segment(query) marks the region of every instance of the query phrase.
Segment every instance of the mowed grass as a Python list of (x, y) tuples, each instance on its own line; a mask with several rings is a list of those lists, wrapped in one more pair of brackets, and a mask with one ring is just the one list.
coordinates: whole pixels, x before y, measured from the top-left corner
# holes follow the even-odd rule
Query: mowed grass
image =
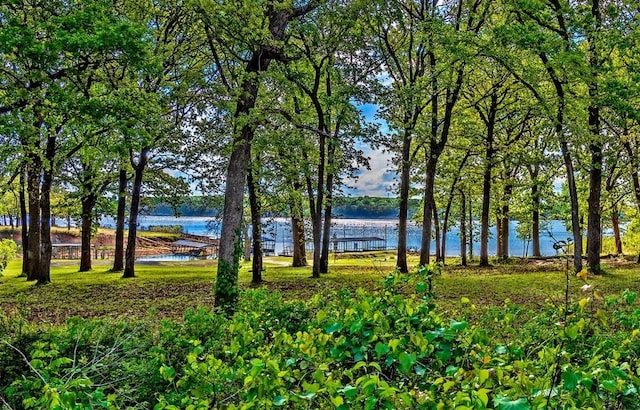
[[(109, 273), (109, 261), (96, 261), (92, 272), (78, 273), (78, 261), (54, 261), (51, 274), (52, 284), (37, 286), (18, 276), (21, 260), (14, 260), (0, 278), (0, 309), (7, 315), (23, 314), (34, 325), (59, 324), (72, 317), (137, 320), (142, 319), (166, 319), (179, 320), (187, 309), (201, 306), (212, 307), (214, 303), (213, 291), (216, 272), (216, 262), (211, 260), (184, 262), (139, 263), (136, 267), (136, 278), (122, 280), (121, 273)], [(533, 310), (549, 304), (561, 305), (564, 301), (565, 273), (563, 261), (498, 263), (489, 268), (470, 267), (461, 268), (453, 258), (433, 280), (436, 303), (440, 309), (454, 314), (471, 306), (479, 312), (494, 306), (502, 306), (506, 300)], [(289, 257), (265, 257), (264, 283), (258, 285), (283, 294), (286, 299), (305, 299), (332, 289), (351, 288), (378, 289), (382, 287), (384, 278), (394, 272), (395, 260), (393, 253), (383, 253), (344, 255), (330, 259), (330, 272), (317, 279), (311, 278), (311, 267), (293, 268)], [(607, 274), (596, 277), (589, 277), (588, 281), (605, 296), (618, 295), (626, 289), (640, 291), (640, 266), (631, 262), (604, 262)], [(240, 289), (256, 286), (251, 284), (251, 262), (243, 262), (239, 277)], [(580, 288), (585, 283), (571, 274), (569, 280), (569, 294), (574, 301), (583, 297)], [(415, 272), (416, 258), (410, 258), (411, 269)], [(469, 304), (460, 302), (463, 297), (469, 299)]]

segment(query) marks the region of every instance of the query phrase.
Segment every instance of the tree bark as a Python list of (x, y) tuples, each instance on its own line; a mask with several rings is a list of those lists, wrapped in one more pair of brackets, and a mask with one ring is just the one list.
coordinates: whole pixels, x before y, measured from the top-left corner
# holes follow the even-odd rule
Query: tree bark
[(481, 213), (480, 254), (480, 266), (489, 266), (488, 240), (489, 238), (489, 219), (490, 203), (491, 181), (491, 176), (493, 156), (494, 152), (493, 147), (493, 123), (490, 123), (487, 133), (487, 146), (485, 158), (485, 163), (483, 175), (483, 184), (482, 207)]
[(300, 186), (294, 187), (294, 192), (290, 199), (291, 218), (292, 228), (292, 248), (293, 258), (292, 267), (300, 267), (307, 266), (305, 240), (305, 231), (302, 210), (302, 202), (299, 193)]
[(434, 199), (432, 206), (433, 210), (433, 220), (435, 243), (435, 250), (436, 250), (435, 254), (436, 262), (444, 262), (444, 255), (442, 252), (441, 244), (440, 227), (440, 222), (438, 214), (437, 206)]
[[(554, 86), (558, 98), (555, 122), (554, 126), (556, 135), (560, 143), (561, 152), (566, 172), (567, 184), (570, 198), (571, 210), (571, 220), (574, 251), (573, 259), (574, 271), (578, 272), (582, 270), (582, 235), (579, 211), (579, 205), (573, 164), (564, 128), (564, 117), (566, 104), (564, 86), (553, 67), (549, 63), (547, 55), (542, 51), (539, 55)], [(557, 14), (557, 18), (560, 26), (564, 28), (564, 22), (559, 3), (554, 1)], [(569, 47), (569, 40), (565, 29), (563, 39), (565, 48)]]
[(138, 217), (140, 204), (142, 183), (144, 171), (148, 162), (149, 148), (145, 147), (140, 152), (137, 164), (133, 164), (133, 157), (131, 159), (134, 170), (134, 180), (132, 188), (130, 211), (128, 227), (128, 232), (127, 245), (125, 255), (125, 267), (122, 278), (131, 278), (135, 277), (135, 266), (136, 248)]
[(82, 213), (81, 216), (81, 246), (80, 265), (79, 272), (86, 272), (92, 270), (91, 245), (93, 215), (93, 211), (97, 200), (96, 194), (87, 194), (81, 198)]
[(615, 206), (613, 210), (612, 208), (612, 213), (611, 217), (613, 230), (614, 231), (615, 249), (616, 255), (623, 255), (623, 252), (621, 236), (619, 222), (619, 211)]
[(420, 265), (428, 265), (430, 261), (430, 250), (432, 226), (432, 219), (434, 211), (435, 198), (434, 197), (434, 190), (436, 167), (437, 157), (434, 158), (434, 153), (430, 151), (427, 158), (425, 173), (425, 188), (423, 202), (423, 224), (420, 255)]
[(51, 216), (50, 195), (53, 182), (54, 163), (56, 147), (56, 137), (48, 137), (46, 147), (45, 156), (47, 163), (43, 168), (40, 205), (41, 211), (40, 245), (41, 247), (40, 251), (39, 270), (36, 284), (40, 285), (50, 283), (50, 272), (52, 252), (51, 231)]
[(333, 174), (335, 151), (335, 141), (331, 140), (329, 144), (328, 154), (329, 168), (330, 170), (327, 174), (326, 191), (327, 191), (324, 208), (324, 215), (322, 241), (322, 249), (320, 261), (320, 273), (328, 273), (329, 252), (330, 238), (330, 232), (332, 220), (332, 208), (333, 190), (334, 172)]
[(459, 190), (460, 194), (460, 226), (459, 233), (460, 231), (461, 266), (467, 266), (467, 261), (466, 240), (467, 242), (466, 233), (466, 210), (465, 208), (466, 204), (466, 200), (464, 192), (462, 189)]
[(501, 212), (501, 228), (502, 232), (500, 236), (502, 241), (500, 258), (506, 261), (509, 257), (509, 202), (511, 198), (513, 186), (509, 184), (507, 184), (504, 189), (503, 194), (503, 204)]
[(116, 217), (115, 246), (114, 261), (112, 271), (117, 272), (124, 270), (124, 235), (125, 217), (126, 199), (127, 181), (128, 179), (126, 169), (123, 167), (119, 172), (118, 195), (118, 201)]
[[(591, 71), (591, 76), (588, 86), (590, 101), (588, 109), (588, 120), (591, 139), (589, 146), (591, 161), (589, 175), (589, 187), (587, 233), (587, 262), (590, 272), (601, 273), (600, 258), (602, 238), (601, 221), (601, 195), (602, 187), (603, 145), (600, 140), (601, 126), (599, 102), (598, 72), (600, 68), (600, 61), (594, 33), (586, 33), (589, 40), (589, 63)], [(594, 32), (600, 31), (601, 19), (599, 0), (591, 0), (591, 13), (594, 20)]]
[(28, 237), (27, 260), (27, 281), (38, 280), (38, 273), (40, 266), (41, 229), (40, 224), (40, 179), (42, 166), (38, 155), (32, 156), (31, 161), (27, 166), (27, 175), (28, 209), (29, 213), (28, 220)]
[(471, 188), (469, 188), (468, 202), (469, 222), (468, 234), (469, 236), (469, 259), (473, 261), (473, 246), (474, 242), (473, 221), (473, 212), (471, 198)]
[(250, 164), (247, 174), (247, 182), (251, 215), (252, 237), (252, 251), (253, 255), (252, 262), (252, 283), (255, 284), (262, 282), (263, 258), (263, 249), (261, 217), (261, 207), (258, 195), (258, 188), (254, 178), (252, 166)]
[(25, 170), (23, 169), (20, 174), (20, 188), (19, 195), (21, 227), (22, 243), (22, 271), (20, 276), (27, 276), (28, 268), (28, 262), (29, 258), (28, 253), (28, 241), (29, 243), (27, 220), (28, 220), (27, 213), (27, 206), (25, 194), (26, 185), (25, 176)]
[(541, 201), (540, 197), (539, 188), (536, 180), (535, 179), (531, 187), (532, 205), (533, 208), (532, 213), (532, 256), (537, 257), (541, 257), (540, 240), (540, 209)]
[(401, 158), (401, 168), (399, 198), (400, 199), (399, 208), (398, 233), (398, 243), (396, 267), (400, 273), (408, 273), (407, 258), (407, 235), (408, 213), (408, 205), (410, 181), (410, 148), (412, 139), (410, 130), (404, 129)]

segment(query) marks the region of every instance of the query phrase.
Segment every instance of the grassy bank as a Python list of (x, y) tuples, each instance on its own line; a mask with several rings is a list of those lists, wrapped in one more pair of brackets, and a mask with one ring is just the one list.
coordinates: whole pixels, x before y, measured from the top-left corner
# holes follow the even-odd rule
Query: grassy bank
[(244, 264), (240, 276), (241, 293), (239, 310), (230, 318), (212, 312), (215, 261), (137, 265), (137, 278), (125, 280), (102, 264), (90, 273), (78, 273), (75, 265), (61, 261), (52, 271), (53, 284), (37, 287), (17, 277), (19, 265), (14, 261), (0, 281), (0, 407), (5, 408), (124, 408), (141, 409), (276, 408), (391, 408), (527, 410), (549, 408), (640, 409), (640, 323), (638, 266), (623, 262), (608, 263), (608, 274), (583, 280), (571, 274), (567, 278), (561, 261), (499, 264), (489, 268), (446, 266), (439, 275), (438, 269), (416, 270), (406, 276), (395, 273), (392, 253), (332, 259), (329, 274), (311, 280), (309, 268), (291, 268), (287, 258), (267, 258), (263, 285), (251, 286), (249, 264)]
[[(199, 306), (209, 307), (213, 305), (213, 284), (215, 280), (216, 264), (214, 260), (183, 262), (155, 262), (139, 263), (136, 268), (136, 278), (126, 280), (121, 278), (121, 274), (109, 272), (110, 262), (96, 261), (92, 272), (77, 273), (77, 261), (56, 261), (51, 271), (52, 283), (40, 288), (19, 277), (20, 261), (14, 260), (0, 279), (0, 306), (4, 312), (14, 311), (19, 306), (29, 312), (29, 320), (39, 323), (62, 323), (71, 316), (140, 319), (152, 314), (160, 318), (180, 318), (187, 308)], [(433, 279), (435, 302), (441, 309), (454, 312), (463, 307), (459, 300), (466, 298), (479, 309), (502, 305), (506, 299), (526, 307), (535, 308), (551, 303), (562, 303), (564, 298), (565, 276), (562, 261), (498, 264), (490, 268), (458, 267), (454, 259)], [(290, 259), (283, 257), (266, 257), (265, 262), (264, 283), (258, 286), (279, 292), (288, 300), (307, 299), (326, 289), (357, 288), (376, 290), (382, 286), (382, 280), (394, 270), (395, 262), (393, 253), (376, 253), (367, 255), (357, 254), (330, 260), (330, 272), (319, 279), (311, 278), (311, 267), (291, 268)], [(604, 295), (617, 294), (626, 289), (640, 289), (639, 267), (634, 263), (616, 261), (605, 264), (608, 274), (590, 278), (590, 283)], [(250, 263), (244, 263), (239, 276), (241, 289), (252, 289)], [(579, 295), (583, 281), (570, 275), (570, 295)], [(415, 266), (418, 260), (414, 258), (409, 261)]]

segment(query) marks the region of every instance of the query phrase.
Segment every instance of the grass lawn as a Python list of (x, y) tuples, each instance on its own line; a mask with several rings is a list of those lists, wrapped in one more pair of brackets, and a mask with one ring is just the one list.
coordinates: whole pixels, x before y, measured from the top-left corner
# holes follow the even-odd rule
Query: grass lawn
[[(212, 312), (216, 261), (139, 263), (133, 279), (122, 279), (120, 273), (109, 273), (109, 261), (96, 261), (92, 272), (77, 273), (78, 261), (54, 261), (51, 285), (37, 286), (19, 277), (20, 261), (13, 261), (0, 281), (0, 342), (0, 402), (11, 403), (8, 408), (54, 408), (60, 399), (89, 408), (187, 408), (223, 408), (228, 405), (270, 408), (287, 403), (287, 408), (488, 408), (501, 409), (582, 408), (605, 409), (640, 408), (640, 312), (637, 298), (640, 287), (640, 266), (624, 261), (605, 260), (606, 274), (586, 279), (592, 287), (583, 292), (585, 282), (571, 273), (567, 284), (563, 261), (512, 261), (487, 268), (459, 267), (453, 259), (433, 279), (434, 299), (426, 291), (426, 276), (416, 273), (387, 279), (394, 270), (395, 256), (391, 253), (342, 255), (330, 261), (330, 273), (312, 280), (310, 267), (292, 269), (288, 258), (267, 257), (261, 289), (252, 291), (250, 263), (243, 263), (240, 278), (241, 302), (233, 318)], [(64, 326), (56, 326), (75, 316), (104, 320), (69, 320)], [(184, 314), (188, 308), (200, 306), (207, 308)], [(363, 289), (353, 292), (342, 291), (345, 287)], [(564, 305), (566, 288), (571, 304)], [(410, 259), (414, 272), (417, 259)]]
[[(34, 325), (59, 324), (73, 316), (88, 318), (122, 318), (135, 319), (151, 317), (173, 319), (180, 319), (187, 308), (213, 305), (213, 285), (215, 281), (216, 262), (211, 260), (184, 262), (167, 262), (139, 263), (136, 267), (136, 279), (122, 279), (121, 274), (108, 272), (109, 261), (95, 261), (93, 272), (77, 273), (78, 261), (54, 261), (51, 274), (52, 283), (45, 286), (36, 286), (19, 277), (20, 261), (15, 259), (0, 278), (0, 307), (3, 312), (11, 314), (20, 309)], [(564, 299), (565, 272), (560, 261), (525, 263), (497, 264), (490, 268), (460, 267), (452, 260), (434, 280), (435, 301), (440, 309), (455, 314), (469, 307), (460, 300), (465, 297), (479, 313), (492, 306), (502, 306), (507, 298), (515, 304), (534, 309), (551, 303), (560, 305)], [(319, 279), (311, 278), (311, 267), (292, 268), (288, 257), (265, 257), (264, 283), (260, 285), (283, 293), (287, 299), (305, 299), (328, 288), (345, 287), (371, 289), (381, 288), (384, 277), (393, 272), (395, 264), (394, 253), (342, 255), (330, 261), (330, 272)], [(589, 278), (589, 282), (605, 296), (618, 295), (625, 289), (640, 291), (640, 266), (630, 262), (606, 262), (607, 274)], [(585, 283), (570, 274), (570, 297), (578, 301), (582, 296), (580, 287)], [(240, 275), (240, 287), (244, 289), (251, 287), (250, 263), (243, 263)], [(416, 264), (418, 259), (410, 259), (410, 264)]]

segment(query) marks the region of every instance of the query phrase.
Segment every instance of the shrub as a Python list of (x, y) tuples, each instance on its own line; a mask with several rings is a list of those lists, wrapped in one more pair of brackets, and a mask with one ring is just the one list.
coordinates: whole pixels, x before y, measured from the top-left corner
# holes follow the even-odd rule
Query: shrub
[(438, 269), (430, 266), (410, 275), (389, 274), (381, 291), (343, 289), (319, 294), (306, 301), (285, 301), (281, 294), (263, 289), (243, 291), (235, 316), (217, 315), (203, 308), (187, 311), (182, 322), (165, 322), (159, 325), (111, 323), (75, 319), (41, 334), (30, 332), (14, 342), (15, 348), (0, 350), (0, 366), (13, 361), (23, 365), (4, 371), (2, 380), (13, 381), (0, 387), (3, 397), (12, 397), (14, 407), (78, 408), (87, 407), (176, 409), (237, 408), (410, 408), (445, 409), (640, 408), (638, 393), (640, 382), (640, 310), (635, 308), (637, 292), (625, 291), (618, 296), (605, 298), (589, 286), (579, 301), (558, 306), (549, 304), (533, 311), (506, 301), (502, 307), (484, 310), (479, 317), (468, 300), (463, 301), (463, 318), (444, 318), (436, 311), (428, 282)]
[(2, 239), (0, 242), (0, 276), (10, 261), (17, 255), (18, 247), (14, 241), (10, 239)]

